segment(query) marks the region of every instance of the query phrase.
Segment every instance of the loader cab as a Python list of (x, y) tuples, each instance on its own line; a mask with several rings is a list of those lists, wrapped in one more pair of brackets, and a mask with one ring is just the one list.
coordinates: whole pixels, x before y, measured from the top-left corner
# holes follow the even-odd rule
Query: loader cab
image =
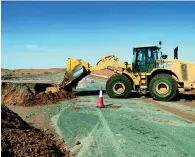
[(132, 67), (132, 71), (135, 73), (144, 72), (148, 73), (146, 72), (151, 72), (152, 70), (155, 66), (155, 60), (156, 60), (160, 59), (161, 55), (160, 51), (159, 53), (160, 48), (156, 46), (144, 46), (142, 47), (137, 47), (133, 48), (133, 56)]

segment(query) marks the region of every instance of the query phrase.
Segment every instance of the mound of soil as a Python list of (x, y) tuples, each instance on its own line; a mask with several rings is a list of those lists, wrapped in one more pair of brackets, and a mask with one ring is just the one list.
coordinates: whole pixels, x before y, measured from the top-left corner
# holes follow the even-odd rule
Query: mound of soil
[(73, 92), (69, 92), (61, 90), (58, 89), (60, 88), (54, 87), (53, 87), (49, 84), (21, 84), (3, 83), (1, 89), (2, 93), (1, 94), (2, 97), (1, 98), (2, 104), (12, 105), (29, 106), (38, 105), (53, 104), (57, 103), (62, 100), (68, 100), (76, 97), (75, 93)]
[(49, 156), (56, 157), (67, 156), (67, 157), (71, 156), (71, 153), (65, 149), (65, 145), (60, 144), (60, 146), (58, 141), (55, 141), (54, 136), (50, 134), (47, 134), (29, 125), (24, 121), (17, 114), (10, 110), (4, 105), (2, 105), (1, 108), (1, 155), (4, 156), (29, 156), (33, 157), (38, 156), (45, 156), (43, 157)]

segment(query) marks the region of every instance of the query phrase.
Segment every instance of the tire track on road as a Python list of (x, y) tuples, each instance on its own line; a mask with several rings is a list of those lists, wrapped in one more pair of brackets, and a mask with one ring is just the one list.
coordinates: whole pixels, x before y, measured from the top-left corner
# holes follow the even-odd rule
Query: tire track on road
[(52, 117), (51, 117), (50, 121), (52, 122), (52, 126), (55, 128), (55, 132), (62, 138), (63, 138), (63, 134), (62, 134), (59, 126), (58, 125), (58, 121), (60, 117), (60, 116), (66, 109), (70, 107), (70, 104), (69, 104), (64, 107), (62, 107), (60, 112)]
[[(81, 157), (85, 156), (85, 153), (88, 152), (89, 148), (90, 148), (91, 144), (94, 140), (93, 134), (97, 131), (98, 125), (99, 127), (100, 122), (97, 122), (95, 126), (93, 127), (92, 131), (88, 133), (87, 137), (81, 140), (81, 145), (73, 147), (72, 149), (71, 147), (71, 152), (75, 152), (79, 149), (80, 149), (76, 155), (76, 157)], [(85, 102), (86, 104), (85, 100), (84, 102), (80, 102), (81, 105), (84, 105)], [(90, 103), (92, 102), (91, 100), (93, 100), (92, 96), (90, 99)], [(83, 122), (81, 123), (85, 123), (87, 122)], [(83, 100), (86, 98), (82, 99), (84, 98), (81, 99)]]
[(115, 148), (116, 154), (117, 157), (125, 157), (125, 156), (122, 151), (119, 144), (118, 143), (114, 135), (114, 134), (110, 128), (109, 125), (101, 112), (101, 109), (97, 109), (97, 111), (99, 115), (99, 117), (104, 129), (104, 133), (105, 133), (107, 134), (109, 139)]
[(181, 117), (187, 120), (194, 121), (195, 121), (195, 115), (193, 115), (182, 110), (168, 106), (164, 103), (161, 102), (148, 100), (146, 99), (147, 100), (142, 101), (144, 100), (138, 100), (141, 102), (146, 102), (150, 103), (154, 106), (162, 110), (164, 110), (173, 114), (176, 116)]
[[(178, 137), (174, 135), (176, 134), (170, 134), (172, 133), (165, 131), (167, 130), (160, 129), (160, 127), (156, 125), (156, 129), (153, 125), (150, 124), (145, 126), (149, 127), (153, 132), (157, 133), (167, 141), (169, 141), (169, 144), (172, 145), (175, 150), (175, 151), (179, 151), (178, 150), (183, 153), (186, 154), (184, 153), (188, 152), (188, 155), (186, 156), (194, 157), (194, 156), (193, 152), (189, 152), (189, 147), (182, 147), (182, 145), (180, 145), (184, 142), (182, 141), (178, 138), (176, 138)], [(138, 100), (141, 102), (148, 102), (157, 107), (156, 105), (158, 105), (163, 106), (157, 103), (159, 102), (153, 101), (153, 102), (149, 100), (144, 101)], [(193, 150), (193, 145), (192, 147), (190, 144), (191, 148), (190, 150)], [(174, 112), (175, 114), (175, 109)], [(191, 140), (193, 140), (192, 138)]]
[[(77, 154), (76, 156), (79, 157), (83, 157), (83, 156), (88, 150), (90, 146), (93, 141), (94, 140), (92, 134), (93, 136), (93, 134), (96, 130), (99, 125), (99, 122), (98, 122), (93, 129), (88, 135), (82, 142), (82, 146), (80, 150)], [(71, 151), (76, 151), (74, 149)]]

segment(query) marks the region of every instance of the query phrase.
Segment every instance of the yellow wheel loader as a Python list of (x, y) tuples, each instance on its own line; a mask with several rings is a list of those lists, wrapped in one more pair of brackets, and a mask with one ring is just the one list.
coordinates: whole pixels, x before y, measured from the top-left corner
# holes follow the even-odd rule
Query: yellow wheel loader
[(117, 57), (113, 55), (107, 56), (101, 59), (94, 67), (90, 66), (88, 62), (78, 59), (69, 58), (67, 62), (67, 70), (64, 79), (60, 85), (60, 88), (66, 89), (70, 89), (78, 83), (81, 79), (90, 74), (91, 71), (99, 70), (110, 67), (114, 68), (121, 68), (121, 70), (116, 72), (107, 80), (106, 85), (106, 93), (112, 98), (126, 98), (130, 97), (132, 92), (135, 92), (145, 94), (149, 92), (154, 99), (161, 101), (169, 101), (175, 98), (176, 95), (180, 93), (187, 94), (194, 94), (195, 86), (195, 63), (181, 60), (178, 59), (178, 46), (174, 50), (174, 59), (168, 59), (167, 55), (162, 54), (161, 49), (161, 42), (159, 42), (159, 46), (141, 46), (133, 48), (133, 59), (132, 64), (128, 64), (128, 62), (121, 62)]
[(100, 59), (95, 66), (91, 67), (89, 63), (81, 59), (69, 58), (68, 58), (67, 62), (66, 71), (64, 76), (64, 80), (60, 83), (60, 87), (61, 89), (70, 90), (73, 88), (71, 87), (76, 87), (79, 81), (89, 74), (93, 71), (101, 70), (106, 68), (112, 70), (116, 72), (119, 70), (125, 69), (125, 64), (120, 61), (115, 55), (109, 55)]

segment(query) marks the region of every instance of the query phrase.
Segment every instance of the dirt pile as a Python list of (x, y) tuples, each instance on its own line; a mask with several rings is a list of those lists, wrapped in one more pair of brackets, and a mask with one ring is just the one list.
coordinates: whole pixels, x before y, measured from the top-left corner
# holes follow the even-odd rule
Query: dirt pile
[(39, 156), (45, 156), (43, 157), (50, 156), (56, 157), (67, 156), (71, 156), (71, 153), (65, 149), (65, 144), (63, 144), (58, 141), (56, 141), (53, 135), (47, 133), (47, 134), (29, 125), (24, 121), (17, 114), (10, 110), (4, 105), (2, 105), (1, 108), (1, 147), (2, 145), (1, 151), (1, 155), (4, 156), (30, 156), (34, 157)]
[(75, 98), (76, 96), (74, 92), (70, 92), (59, 90), (59, 88), (57, 87), (53, 87), (49, 84), (21, 84), (3, 83), (1, 89), (2, 93), (1, 94), (2, 97), (1, 98), (2, 104), (12, 105), (29, 106), (38, 105), (53, 104), (57, 103), (62, 100), (68, 100), (72, 98)]

